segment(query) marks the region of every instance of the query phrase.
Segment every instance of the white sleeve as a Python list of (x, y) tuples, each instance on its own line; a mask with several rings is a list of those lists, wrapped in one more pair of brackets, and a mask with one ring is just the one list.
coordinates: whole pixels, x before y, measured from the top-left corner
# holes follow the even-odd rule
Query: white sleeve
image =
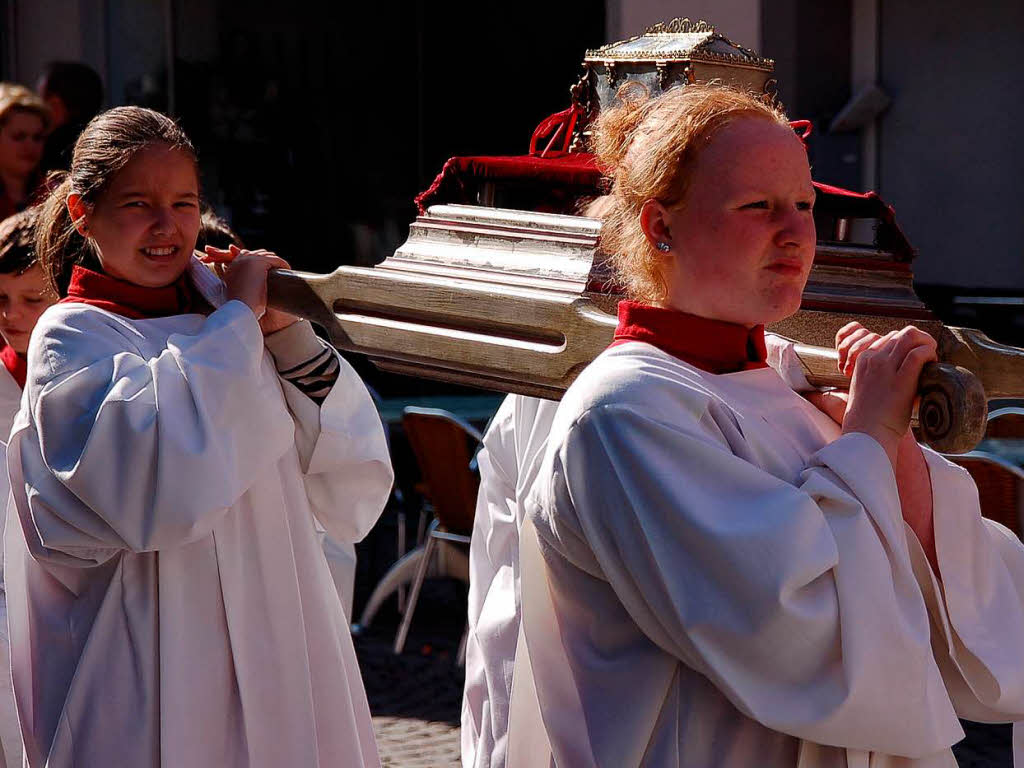
[(767, 362), (779, 375), (792, 390), (802, 393), (814, 391), (816, 388), (809, 383), (806, 377), (806, 369), (796, 352), (796, 343), (789, 339), (770, 333), (765, 333), (765, 342), (767, 354)]
[(392, 488), (393, 475), (387, 443), (380, 416), (363, 382), (349, 363), (331, 348), (339, 363), (338, 376), (325, 400), (318, 406), (289, 381), (281, 380), (288, 406), (295, 421), (295, 443), (298, 451), (305, 489), (314, 514), (335, 541), (355, 543), (365, 537), (384, 509)]
[(33, 338), (26, 413), (18, 415), (8, 457), (21, 486), (15, 496), (24, 523), (27, 514), (42, 547), (90, 559), (105, 559), (117, 550), (148, 551), (185, 543), (205, 535), (224, 512), (290, 448), (295, 428), (283, 404), (278, 376), (265, 361), (262, 335), (254, 314), (244, 304), (232, 300), (209, 316), (195, 335), (171, 334), (165, 349), (152, 359), (139, 354), (133, 326), (86, 306), (57, 313)]
[(548, 466), (529, 509), (545, 558), (557, 557), (609, 585), (641, 631), (657, 645), (706, 677), (743, 713), (767, 727), (811, 742), (916, 757), (939, 751), (963, 737), (931, 652), (927, 611), (912, 572), (894, 477), (884, 450), (866, 434), (846, 434), (814, 454), (795, 486), (735, 455), (714, 417), (705, 409), (688, 428), (655, 420), (628, 406), (603, 406), (585, 413), (548, 455)]
[(484, 433), (482, 449), (477, 454), (480, 477), (469, 555), (470, 569), (464, 691), (461, 712), (463, 766), (490, 765), (503, 749), (518, 627), (513, 578), (513, 560), (518, 554), (517, 506), (515, 500), (517, 468), (515, 421), (517, 395), (509, 395), (503, 402)]
[(936, 631), (933, 637), (935, 653), (958, 714), (965, 719), (984, 722), (1024, 721), (1024, 548), (1017, 536), (1000, 524), (981, 517), (977, 489), (968, 472), (925, 448), (933, 492), (933, 514), (939, 578), (937, 578), (915, 537), (909, 535), (915, 571), (931, 612)]
[[(489, 425), (483, 439), (483, 445), (477, 456), (480, 475), (480, 481), (475, 512), (470, 561), (471, 576), (469, 592), (474, 593), (474, 584), (484, 589), (500, 568), (510, 567), (517, 533), (516, 484), (518, 475), (515, 424), (515, 395), (505, 399)], [(483, 579), (475, 579), (479, 574)]]

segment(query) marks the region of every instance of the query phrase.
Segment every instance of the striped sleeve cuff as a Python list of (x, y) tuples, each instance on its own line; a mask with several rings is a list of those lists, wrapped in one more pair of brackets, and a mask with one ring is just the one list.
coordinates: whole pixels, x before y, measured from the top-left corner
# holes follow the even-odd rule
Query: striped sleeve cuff
[(300, 321), (266, 337), (265, 342), (274, 358), (279, 374), (319, 405), (324, 401), (337, 379), (340, 371), (339, 361), (333, 349), (323, 344), (316, 336), (309, 321)]

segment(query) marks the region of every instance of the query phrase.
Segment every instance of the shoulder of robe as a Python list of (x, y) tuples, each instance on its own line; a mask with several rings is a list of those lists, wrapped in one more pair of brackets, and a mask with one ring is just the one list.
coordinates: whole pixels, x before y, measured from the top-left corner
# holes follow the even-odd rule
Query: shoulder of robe
[(559, 401), (519, 395), (512, 395), (516, 398), (513, 404), (513, 424), (516, 431), (523, 434), (530, 433), (540, 429), (546, 433), (549, 429), (555, 413), (559, 406)]
[(49, 380), (66, 372), (79, 369), (119, 351), (135, 349), (142, 334), (131, 321), (98, 308), (83, 304), (70, 303), (51, 306), (42, 315), (33, 331), (28, 351), (29, 387)]
[(585, 369), (567, 391), (559, 408), (551, 434), (566, 432), (586, 414), (591, 418), (613, 418), (615, 412), (624, 409), (647, 415), (656, 420), (688, 421), (699, 422), (709, 408), (718, 398), (710, 388), (702, 372), (647, 344), (636, 343), (607, 349)]

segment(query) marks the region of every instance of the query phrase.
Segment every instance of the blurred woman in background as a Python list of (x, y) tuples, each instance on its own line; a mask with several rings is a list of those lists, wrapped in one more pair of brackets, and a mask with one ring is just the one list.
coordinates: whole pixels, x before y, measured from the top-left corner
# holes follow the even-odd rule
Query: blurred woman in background
[(0, 83), (0, 220), (24, 209), (31, 201), (39, 185), (40, 179), (39, 168), (50, 120), (49, 111), (44, 102), (27, 88), (13, 83)]

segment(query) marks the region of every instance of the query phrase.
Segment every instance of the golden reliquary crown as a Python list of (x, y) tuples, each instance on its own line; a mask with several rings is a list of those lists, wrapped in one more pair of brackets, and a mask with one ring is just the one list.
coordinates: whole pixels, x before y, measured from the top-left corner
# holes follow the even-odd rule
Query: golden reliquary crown
[(600, 111), (623, 101), (640, 100), (656, 96), (680, 83), (717, 81), (757, 93), (774, 94), (776, 82), (773, 78), (774, 61), (760, 56), (752, 50), (736, 43), (721, 34), (708, 22), (679, 18), (650, 26), (640, 35), (587, 51), (583, 63), (584, 72), (580, 82), (573, 90), (573, 99), (582, 109), (588, 120)]

